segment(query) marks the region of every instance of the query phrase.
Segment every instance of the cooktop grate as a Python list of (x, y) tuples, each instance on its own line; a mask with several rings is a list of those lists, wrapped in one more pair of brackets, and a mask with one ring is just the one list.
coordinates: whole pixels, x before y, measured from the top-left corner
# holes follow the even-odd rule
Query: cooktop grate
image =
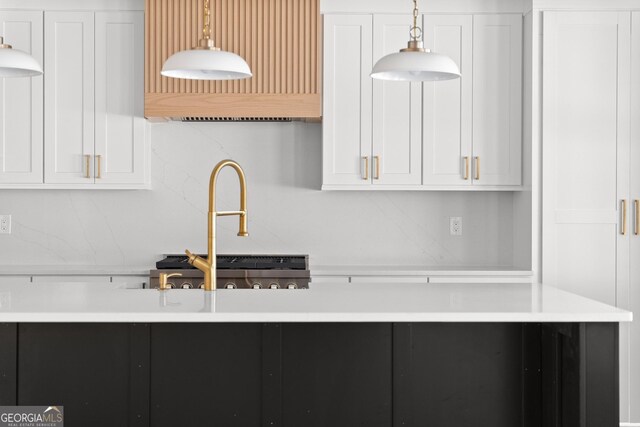
[[(304, 255), (217, 255), (217, 269), (235, 269), (258, 270), (308, 270), (308, 256)], [(164, 259), (156, 263), (156, 269), (189, 269), (196, 268), (188, 263), (188, 259), (186, 255), (177, 255), (166, 255)], [(202, 257), (206, 258), (206, 255)]]

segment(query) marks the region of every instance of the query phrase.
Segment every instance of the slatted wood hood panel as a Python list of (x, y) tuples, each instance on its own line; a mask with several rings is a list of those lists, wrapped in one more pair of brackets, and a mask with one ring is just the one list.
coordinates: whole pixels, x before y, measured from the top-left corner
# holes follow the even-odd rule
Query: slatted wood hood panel
[(321, 33), (319, 0), (211, 0), (211, 19), (216, 47), (239, 54), (246, 60), (254, 76), (247, 80), (225, 81), (196, 81), (163, 77), (160, 73), (164, 61), (175, 52), (196, 47), (202, 32), (203, 0), (146, 0), (145, 19), (145, 116), (150, 117), (166, 117), (285, 118), (319, 118), (321, 114)]

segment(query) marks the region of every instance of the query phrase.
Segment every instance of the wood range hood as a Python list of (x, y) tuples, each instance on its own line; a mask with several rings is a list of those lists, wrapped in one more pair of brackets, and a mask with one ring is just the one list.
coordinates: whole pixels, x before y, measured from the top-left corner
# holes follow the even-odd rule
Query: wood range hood
[(197, 46), (202, 30), (204, 0), (145, 0), (145, 116), (150, 119), (231, 120), (266, 120), (297, 119), (318, 120), (321, 116), (321, 19), (319, 5), (320, 0), (211, 0), (211, 22), (215, 45), (223, 50), (234, 52), (246, 60), (253, 73), (253, 78), (233, 81), (201, 81), (167, 78), (160, 75), (164, 61), (175, 52)]

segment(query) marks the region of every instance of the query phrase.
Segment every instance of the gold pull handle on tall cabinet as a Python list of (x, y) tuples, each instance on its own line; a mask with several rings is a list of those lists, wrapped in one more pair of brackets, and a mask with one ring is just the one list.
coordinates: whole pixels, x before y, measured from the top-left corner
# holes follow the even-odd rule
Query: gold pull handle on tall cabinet
[(368, 156), (364, 156), (363, 158), (364, 162), (364, 167), (363, 180), (368, 180), (369, 178), (369, 158)]
[(374, 179), (378, 180), (379, 178), (380, 180), (380, 156), (376, 156), (374, 157), (375, 163), (375, 172)]
[(96, 155), (97, 163), (97, 173), (96, 177), (97, 179), (101, 179), (101, 157), (103, 156), (99, 155)]
[(478, 156), (474, 158), (475, 160), (475, 175), (474, 179), (477, 180), (481, 179), (480, 178), (480, 160), (479, 156)]
[(626, 236), (627, 232), (627, 201), (626, 199), (622, 199), (621, 203), (622, 213), (622, 221), (621, 234)]
[(634, 217), (635, 221), (634, 228), (634, 235), (638, 235), (640, 232), (640, 200), (636, 199), (635, 201), (634, 199)]
[(91, 178), (90, 173), (90, 162), (91, 156), (89, 155), (84, 155), (85, 159), (85, 175), (84, 177), (88, 179)]
[(468, 180), (469, 178), (469, 158), (470, 157), (466, 156), (464, 158), (464, 173), (463, 178), (464, 180)]

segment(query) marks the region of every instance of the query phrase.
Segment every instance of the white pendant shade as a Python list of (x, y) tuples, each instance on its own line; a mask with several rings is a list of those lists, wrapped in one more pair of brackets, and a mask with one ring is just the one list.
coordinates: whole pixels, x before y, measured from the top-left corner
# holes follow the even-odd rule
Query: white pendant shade
[(176, 78), (200, 80), (226, 80), (243, 79), (252, 77), (251, 71), (248, 65), (244, 59), (234, 53), (219, 50), (207, 49), (192, 49), (175, 53), (165, 61), (161, 74), (168, 77)]
[(452, 59), (444, 55), (427, 51), (401, 51), (383, 57), (376, 63), (371, 73), (371, 77), (376, 79), (398, 81), (437, 81), (455, 79), (461, 76), (458, 66)]
[(37, 60), (27, 53), (20, 50), (13, 49), (8, 45), (3, 44), (2, 38), (0, 36), (0, 77), (27, 77), (41, 75), (43, 72), (41, 67)]

